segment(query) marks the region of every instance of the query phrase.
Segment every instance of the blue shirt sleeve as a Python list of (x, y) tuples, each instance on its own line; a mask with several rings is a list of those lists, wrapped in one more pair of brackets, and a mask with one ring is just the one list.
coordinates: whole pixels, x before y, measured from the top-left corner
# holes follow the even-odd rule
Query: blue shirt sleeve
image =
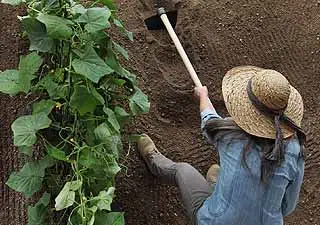
[(211, 109), (207, 109), (203, 110), (200, 114), (201, 120), (201, 128), (203, 136), (206, 138), (209, 144), (214, 145), (214, 140), (211, 138), (209, 136), (204, 130), (203, 132), (204, 125), (205, 127), (206, 122), (212, 119), (221, 119), (221, 116), (217, 113), (215, 109), (213, 109), (209, 108)]
[(201, 118), (201, 129), (203, 129), (205, 125), (205, 123), (211, 119), (218, 118), (222, 119), (221, 118), (221, 116), (217, 113), (215, 109), (207, 109), (203, 110), (200, 114)]
[(303, 180), (304, 172), (304, 159), (300, 158), (298, 161), (297, 172), (296, 177), (288, 186), (286, 190), (282, 204), (282, 212), (284, 216), (286, 216), (292, 213), (295, 209), (298, 202), (299, 196), (300, 191)]

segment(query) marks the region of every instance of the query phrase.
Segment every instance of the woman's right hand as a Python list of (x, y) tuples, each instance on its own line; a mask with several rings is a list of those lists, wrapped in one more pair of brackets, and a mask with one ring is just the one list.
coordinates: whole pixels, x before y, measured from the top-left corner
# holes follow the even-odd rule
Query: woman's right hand
[(202, 86), (204, 87), (195, 87), (194, 90), (194, 97), (198, 100), (200, 100), (202, 98), (207, 98), (208, 96), (208, 90), (206, 86)]

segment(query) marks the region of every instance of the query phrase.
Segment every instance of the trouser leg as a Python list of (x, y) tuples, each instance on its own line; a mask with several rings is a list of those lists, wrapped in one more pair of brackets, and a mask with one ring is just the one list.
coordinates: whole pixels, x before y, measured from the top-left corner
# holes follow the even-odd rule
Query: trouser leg
[(161, 154), (157, 154), (149, 161), (148, 166), (150, 170), (155, 176), (159, 177), (161, 181), (172, 185), (176, 185), (179, 189), (180, 193), (182, 197), (183, 204), (186, 211), (193, 224), (197, 223), (196, 222), (196, 214), (198, 210), (206, 199), (210, 196), (212, 192), (212, 188), (203, 176), (193, 167), (187, 163), (177, 163), (167, 158)]

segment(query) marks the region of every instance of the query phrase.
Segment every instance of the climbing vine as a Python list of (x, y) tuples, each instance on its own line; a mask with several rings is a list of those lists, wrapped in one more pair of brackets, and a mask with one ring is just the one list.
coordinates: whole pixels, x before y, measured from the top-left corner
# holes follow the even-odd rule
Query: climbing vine
[[(27, 9), (27, 15), (19, 17), (24, 35), (30, 42), (29, 55), (21, 56), (18, 68), (0, 72), (0, 91), (12, 96), (22, 94), (39, 96), (32, 106), (32, 114), (19, 117), (12, 124), (14, 143), (22, 153), (29, 156), (29, 160), (20, 170), (11, 174), (6, 185), (30, 198), (37, 192), (44, 193), (37, 203), (28, 207), (28, 224), (49, 224), (50, 214), (62, 212), (68, 224), (95, 225), (124, 224), (123, 212), (111, 212), (111, 204), (115, 194), (115, 176), (121, 169), (118, 163), (122, 150), (122, 138), (123, 126), (135, 116), (150, 110), (147, 96), (137, 87), (135, 75), (122, 66), (118, 58), (129, 60), (128, 52), (110, 37), (110, 28), (115, 27), (128, 39), (133, 40), (132, 33), (126, 30), (123, 24), (115, 15), (116, 7), (112, 0), (99, 0), (82, 4), (78, 1), (70, 0), (2, 0), (2, 3), (13, 5), (23, 4)], [(39, 145), (43, 150), (40, 157), (34, 157), (33, 146)]]

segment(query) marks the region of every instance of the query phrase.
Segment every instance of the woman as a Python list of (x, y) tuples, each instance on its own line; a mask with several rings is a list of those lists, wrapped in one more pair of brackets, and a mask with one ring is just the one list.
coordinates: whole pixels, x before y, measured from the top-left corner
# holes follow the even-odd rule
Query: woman
[(138, 142), (138, 148), (152, 173), (169, 184), (177, 185), (180, 191), (185, 209), (193, 224), (204, 225), (283, 225), (283, 217), (289, 215), (296, 207), (303, 178), (304, 170), (304, 163), (303, 152), (305, 135), (300, 126), (303, 115), (303, 101), (297, 90), (291, 86), (285, 77), (276, 71), (263, 69), (251, 66), (245, 66), (232, 69), (225, 75), (222, 85), (223, 97), (228, 111), (231, 117), (223, 119), (218, 115), (208, 99), (207, 87), (195, 88), (195, 95), (200, 101), (200, 108), (203, 134), (211, 144), (216, 146), (220, 157), (220, 167), (214, 164), (208, 171), (207, 180), (195, 169), (187, 163), (176, 163), (165, 157), (158, 151), (150, 138), (145, 134)]

